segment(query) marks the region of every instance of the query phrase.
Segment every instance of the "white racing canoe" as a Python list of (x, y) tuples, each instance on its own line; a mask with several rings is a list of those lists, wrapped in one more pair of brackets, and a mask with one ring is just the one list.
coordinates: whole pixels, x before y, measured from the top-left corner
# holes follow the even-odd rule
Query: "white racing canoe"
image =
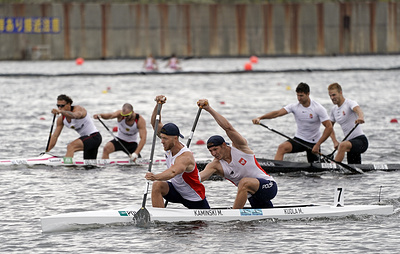
[[(149, 164), (149, 159), (137, 159), (135, 163), (128, 158), (124, 159), (88, 159), (84, 160), (74, 159), (71, 161), (66, 162), (64, 158), (56, 156), (47, 153), (43, 153), (36, 157), (28, 158), (6, 159), (0, 160), (0, 166), (21, 165), (37, 165), (60, 166), (94, 166), (117, 165), (138, 165)], [(155, 159), (152, 164), (165, 163), (165, 159)]]
[[(294, 219), (324, 217), (328, 218), (333, 217), (339, 217), (353, 215), (388, 215), (393, 214), (393, 205), (344, 205), (341, 193), (342, 189), (338, 187), (339, 194), (335, 194), (335, 199), (339, 200), (333, 205), (301, 205), (279, 206), (268, 209), (255, 209), (251, 208), (239, 209), (228, 209), (224, 208), (202, 209), (168, 208), (158, 208), (146, 207), (150, 214), (150, 220), (154, 222), (181, 222), (204, 221), (217, 221), (221, 222), (232, 221), (250, 221), (268, 219), (276, 219), (287, 220)], [(114, 210), (91, 211), (67, 213), (42, 217), (41, 220), (42, 232), (67, 231), (109, 225), (116, 225), (120, 224), (124, 225), (135, 224), (135, 215), (141, 206), (131, 206), (122, 209)]]

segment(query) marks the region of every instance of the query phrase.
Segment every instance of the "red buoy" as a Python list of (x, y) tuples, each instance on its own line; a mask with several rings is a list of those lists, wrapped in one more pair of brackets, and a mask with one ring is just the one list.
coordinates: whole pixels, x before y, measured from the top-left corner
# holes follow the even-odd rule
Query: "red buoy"
[(251, 62), (246, 62), (244, 66), (244, 70), (247, 71), (251, 71), (252, 70), (252, 66)]
[(198, 145), (203, 145), (206, 143), (204, 141), (200, 139), (201, 140), (199, 140), (195, 143)]
[(398, 120), (396, 118), (392, 118), (394, 119), (391, 119), (390, 123), (398, 123)]
[(78, 65), (82, 65), (84, 61), (84, 59), (80, 57), (76, 59), (76, 64)]
[(258, 57), (256, 56), (251, 56), (250, 58), (250, 62), (253, 63), (258, 63)]

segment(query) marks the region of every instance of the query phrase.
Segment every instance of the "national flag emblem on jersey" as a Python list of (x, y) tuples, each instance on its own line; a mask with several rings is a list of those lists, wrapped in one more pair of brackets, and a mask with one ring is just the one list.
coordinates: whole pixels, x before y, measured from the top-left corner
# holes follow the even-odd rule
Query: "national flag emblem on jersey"
[(245, 159), (241, 158), (239, 161), (240, 164), (244, 166), (247, 162)]
[(313, 119), (313, 114), (311, 114), (309, 115), (310, 119)]

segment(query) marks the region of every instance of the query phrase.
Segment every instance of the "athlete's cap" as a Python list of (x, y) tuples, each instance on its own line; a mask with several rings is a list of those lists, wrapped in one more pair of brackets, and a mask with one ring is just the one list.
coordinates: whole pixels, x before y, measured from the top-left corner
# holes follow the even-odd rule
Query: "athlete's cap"
[(185, 137), (181, 134), (180, 133), (179, 129), (175, 124), (171, 123), (168, 123), (162, 126), (160, 133), (170, 136), (181, 136), (179, 137), (183, 138)]
[(208, 140), (207, 143), (207, 147), (208, 149), (212, 147), (221, 145), (226, 142), (225, 141), (223, 137), (218, 135), (213, 135), (215, 136), (211, 136)]

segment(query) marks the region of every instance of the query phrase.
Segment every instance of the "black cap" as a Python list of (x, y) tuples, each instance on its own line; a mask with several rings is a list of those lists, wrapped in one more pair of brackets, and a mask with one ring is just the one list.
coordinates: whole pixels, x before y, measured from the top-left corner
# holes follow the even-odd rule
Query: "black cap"
[(171, 123), (168, 123), (162, 126), (160, 133), (170, 136), (181, 136), (179, 137), (183, 138), (185, 137), (181, 134), (180, 133), (179, 129), (175, 124)]
[(207, 143), (207, 147), (208, 149), (212, 147), (221, 145), (226, 142), (225, 141), (223, 137), (218, 135), (213, 135), (215, 136), (211, 136), (208, 140)]

